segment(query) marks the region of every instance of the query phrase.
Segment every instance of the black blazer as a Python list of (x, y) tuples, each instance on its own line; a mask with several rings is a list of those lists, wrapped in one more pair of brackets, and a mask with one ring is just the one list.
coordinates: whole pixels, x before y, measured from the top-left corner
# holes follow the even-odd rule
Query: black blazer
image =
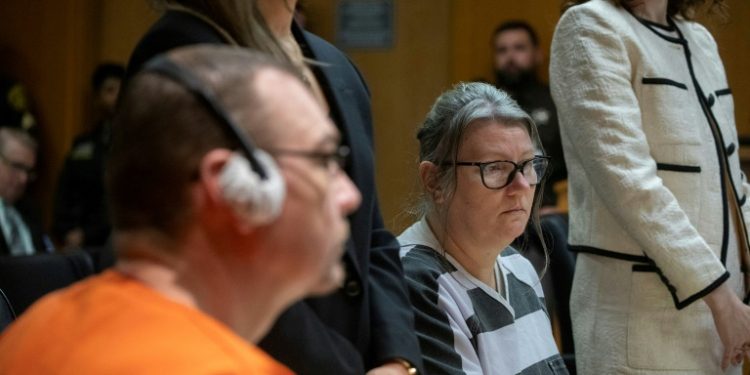
[[(44, 243), (44, 231), (41, 216), (38, 207), (29, 199), (24, 197), (20, 199), (13, 205), (28, 228), (31, 238), (35, 253), (41, 253), (45, 251), (46, 247)], [(0, 256), (6, 255), (10, 255), (7, 243), (2, 230), (0, 230)]]
[[(414, 332), (414, 317), (406, 291), (396, 238), (384, 228), (375, 191), (373, 137), (369, 92), (359, 72), (343, 53), (330, 44), (294, 25), (293, 32), (305, 55), (327, 65), (313, 68), (331, 108), (331, 117), (337, 125), (352, 153), (347, 173), (362, 193), (361, 207), (349, 217), (352, 231), (344, 258), (347, 269), (347, 277), (343, 287), (329, 296), (308, 299), (294, 305), (280, 316), (276, 324), (260, 344), (264, 350), (299, 374), (362, 374), (393, 357), (400, 357), (415, 365), (422, 372), (422, 365), (418, 342)], [(178, 12), (167, 12), (147, 33), (137, 46), (129, 63), (128, 74), (132, 75), (151, 57), (176, 47), (201, 43), (224, 44), (223, 40), (213, 28), (194, 16)]]

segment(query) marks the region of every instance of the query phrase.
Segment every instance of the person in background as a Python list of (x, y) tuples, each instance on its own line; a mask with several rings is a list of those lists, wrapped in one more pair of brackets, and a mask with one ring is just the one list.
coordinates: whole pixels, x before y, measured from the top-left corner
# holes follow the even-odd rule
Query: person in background
[(0, 124), (5, 127), (19, 128), (34, 136), (38, 130), (37, 122), (35, 117), (32, 112), (32, 104), (26, 87), (18, 81), (0, 73)]
[(379, 208), (374, 175), (373, 130), (369, 91), (359, 71), (343, 53), (322, 39), (299, 28), (292, 18), (297, 0), (156, 0), (166, 12), (151, 28), (136, 46), (129, 61), (128, 74), (135, 74), (149, 57), (180, 46), (203, 43), (232, 45), (266, 53), (295, 66), (300, 77), (308, 86), (342, 134), (342, 142), (351, 149), (350, 164), (345, 170), (362, 193), (363, 201), (360, 208), (349, 216), (351, 235), (343, 258), (346, 272), (345, 280), (335, 292), (325, 297), (307, 299), (290, 307), (260, 344), (263, 349), (300, 375), (339, 374), (364, 374), (375, 375), (416, 373), (421, 369), (419, 346), (413, 327), (413, 314), (409, 303), (398, 253), (398, 244), (394, 236), (385, 229)]
[(400, 235), (402, 261), (416, 320), (416, 327), (427, 374), (505, 375), (518, 374), (567, 374), (566, 368), (555, 344), (539, 278), (532, 264), (509, 245), (523, 232), (530, 218), (537, 224), (540, 196), (534, 191), (543, 184), (550, 157), (535, 155), (540, 148), (534, 122), (507, 94), (487, 83), (460, 83), (439, 97), (416, 135), (420, 143), (419, 170), (423, 191), (423, 217)]
[(550, 174), (544, 190), (539, 192), (543, 195), (541, 215), (557, 212), (556, 206), (557, 200), (556, 194), (553, 189), (555, 183), (568, 179), (559, 130), (557, 114), (553, 100), (551, 96), (549, 86), (538, 79), (538, 71), (543, 62), (544, 56), (535, 31), (528, 23), (521, 21), (510, 21), (500, 24), (495, 30), (492, 37), (493, 57), (493, 64), (496, 86), (508, 92), (527, 113), (531, 116), (538, 128), (541, 142), (547, 155), (552, 156), (550, 167)]
[(55, 203), (53, 228), (52, 232), (62, 243), (62, 247), (99, 247), (105, 244), (110, 234), (111, 227), (107, 208), (105, 203), (104, 184), (104, 169), (111, 140), (111, 119), (113, 115), (125, 69), (122, 65), (110, 63), (98, 65), (91, 79), (91, 83), (97, 119), (95, 128), (75, 139), (68, 154), (58, 181)]
[(570, 249), (578, 253), (571, 302), (577, 367), (579, 374), (708, 374), (742, 374), (741, 364), (750, 351), (750, 325), (749, 288), (750, 254), (747, 231), (750, 186), (740, 168), (733, 99), (716, 42), (705, 27), (691, 20), (701, 7), (721, 9), (723, 0), (566, 0), (552, 41), (550, 72), (552, 93), (559, 112), (562, 137), (570, 179)]
[(113, 120), (114, 135), (106, 183), (112, 210), (114, 245), (119, 257), (115, 267), (43, 298), (29, 309), (0, 336), (0, 368), (4, 374), (215, 374), (292, 375), (290, 371), (254, 346), (286, 307), (302, 297), (330, 292), (342, 281), (344, 273), (340, 259), (348, 234), (347, 215), (357, 208), (362, 197), (341, 168), (348, 150), (340, 145), (341, 135), (290, 67), (260, 54), (226, 47), (200, 46), (175, 51), (155, 59), (131, 80)]
[(30, 255), (54, 250), (44, 234), (43, 224), (39, 210), (33, 201), (24, 196), (28, 183), (36, 178), (35, 170), (38, 146), (34, 138), (26, 132), (18, 128), (12, 127), (0, 127), (0, 225), (1, 229), (0, 255)]

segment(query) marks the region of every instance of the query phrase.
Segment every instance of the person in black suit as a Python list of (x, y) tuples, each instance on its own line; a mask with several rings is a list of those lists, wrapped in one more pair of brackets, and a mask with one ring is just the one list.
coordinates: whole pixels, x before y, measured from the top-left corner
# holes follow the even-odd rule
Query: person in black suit
[(32, 201), (23, 197), (28, 183), (36, 177), (34, 169), (36, 163), (37, 143), (29, 134), (19, 128), (2, 127), (0, 131), (0, 228), (0, 255), (31, 255), (46, 250), (42, 221), (38, 209)]
[[(166, 12), (139, 42), (130, 59), (125, 81), (139, 70), (144, 63), (154, 56), (177, 47), (201, 43), (234, 45), (263, 51), (293, 64), (343, 134), (343, 142), (353, 150), (346, 171), (362, 193), (362, 205), (349, 218), (352, 233), (343, 260), (347, 273), (342, 287), (327, 297), (308, 299), (294, 305), (283, 314), (259, 346), (298, 374), (364, 374), (373, 375), (421, 373), (422, 365), (418, 342), (414, 330), (414, 319), (406, 291), (395, 237), (384, 228), (375, 191), (372, 122), (368, 89), (359, 72), (343, 53), (316, 36), (300, 29), (293, 21), (293, 11), (297, 0), (212, 1), (206, 0), (173, 0), (161, 2)], [(320, 63), (307, 64), (312, 60)]]

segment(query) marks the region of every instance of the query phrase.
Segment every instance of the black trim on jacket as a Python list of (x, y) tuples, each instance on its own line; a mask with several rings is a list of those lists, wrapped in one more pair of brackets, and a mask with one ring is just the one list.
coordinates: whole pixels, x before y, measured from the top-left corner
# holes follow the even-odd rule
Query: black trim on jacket
[[(728, 250), (729, 226), (729, 209), (726, 184), (725, 173), (730, 173), (726, 169), (729, 165), (729, 161), (725, 152), (726, 146), (724, 145), (723, 138), (719, 124), (705, 101), (705, 96), (696, 76), (692, 62), (690, 49), (686, 40), (683, 48), (688, 67), (698, 100), (705, 115), (713, 137), (719, 161), (720, 180), (722, 196), (722, 215), (723, 225), (721, 255), (720, 259), (722, 264), (726, 266), (726, 262)], [(745, 238), (748, 238), (743, 215), (739, 215), (742, 228), (737, 228), (738, 231), (743, 230), (745, 234)], [(737, 191), (730, 174), (731, 185), (735, 194), (735, 199), (738, 199)], [(677, 32), (682, 40), (685, 40), (681, 30), (677, 27)], [(668, 19), (672, 24), (673, 22), (669, 17)]]
[(664, 25), (644, 18), (640, 17), (634, 15), (640, 22), (648, 26), (652, 26), (668, 32), (672, 32), (676, 31), (674, 25), (668, 24), (669, 25)]
[[(671, 17), (666, 17), (670, 28), (667, 28), (662, 25), (651, 22), (636, 16), (631, 13), (629, 13), (648, 29), (661, 38), (669, 42), (679, 44), (686, 46), (687, 42), (682, 36), (682, 35), (674, 22)], [(675, 38), (667, 35), (665, 35), (656, 30), (656, 27), (668, 31), (676, 31), (680, 36), (679, 38)]]
[(729, 278), (729, 272), (725, 272), (723, 275), (699, 292), (680, 301), (676, 293), (676, 289), (669, 281), (652, 259), (645, 256), (618, 253), (614, 251), (579, 245), (568, 245), (571, 251), (590, 254), (614, 259), (628, 261), (638, 263), (633, 265), (631, 268), (633, 272), (650, 272), (657, 273), (660, 279), (664, 284), (672, 296), (676, 309), (680, 310), (688, 306), (699, 299), (704, 297), (720, 286), (724, 282)]
[(663, 163), (659, 163), (657, 162), (656, 166), (657, 170), (677, 172), (692, 173), (701, 173), (701, 166), (690, 166), (673, 164)]
[(642, 263), (652, 263), (648, 257), (628, 254), (619, 253), (614, 251), (608, 250), (587, 246), (580, 245), (569, 245), (569, 250), (574, 252), (581, 253), (586, 253), (615, 259), (633, 262)]
[(632, 272), (643, 272), (656, 273), (660, 279), (666, 286), (672, 296), (676, 309), (680, 310), (711, 293), (728, 279), (730, 275), (728, 271), (721, 276), (704, 289), (689, 297), (682, 301), (681, 302), (676, 294), (676, 288), (669, 282), (660, 269), (660, 268), (654, 265), (643, 265), (637, 264), (632, 266)]
[(687, 85), (667, 78), (654, 78), (642, 77), (642, 84), (647, 85), (668, 85), (676, 87), (684, 90), (688, 90)]
[(716, 98), (724, 95), (731, 95), (732, 93), (732, 92), (731, 88), (725, 88), (727, 89), (723, 89), (715, 91)]

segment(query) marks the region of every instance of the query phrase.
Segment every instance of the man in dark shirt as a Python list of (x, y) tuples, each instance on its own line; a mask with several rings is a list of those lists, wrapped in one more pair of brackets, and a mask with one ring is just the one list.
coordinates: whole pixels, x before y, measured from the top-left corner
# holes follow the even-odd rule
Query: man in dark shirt
[(499, 25), (493, 33), (493, 65), (495, 73), (496, 86), (508, 92), (533, 119), (538, 127), (541, 141), (546, 153), (553, 157), (551, 164), (551, 174), (546, 181), (542, 204), (542, 214), (555, 212), (556, 196), (553, 190), (553, 186), (556, 182), (567, 179), (567, 175), (561, 142), (556, 110), (550, 93), (549, 86), (538, 79), (537, 72), (543, 61), (543, 53), (538, 44), (538, 39), (536, 33), (530, 25), (522, 21), (511, 21)]
[(110, 143), (110, 132), (109, 121), (113, 114), (122, 79), (125, 72), (123, 65), (113, 64), (100, 64), (92, 75), (92, 91), (99, 121), (93, 130), (82, 135), (75, 139), (66, 160), (64, 168), (59, 179), (55, 207), (53, 234), (62, 242), (64, 247), (103, 246), (110, 233), (110, 224), (106, 207), (103, 183), (104, 179), (104, 166)]

